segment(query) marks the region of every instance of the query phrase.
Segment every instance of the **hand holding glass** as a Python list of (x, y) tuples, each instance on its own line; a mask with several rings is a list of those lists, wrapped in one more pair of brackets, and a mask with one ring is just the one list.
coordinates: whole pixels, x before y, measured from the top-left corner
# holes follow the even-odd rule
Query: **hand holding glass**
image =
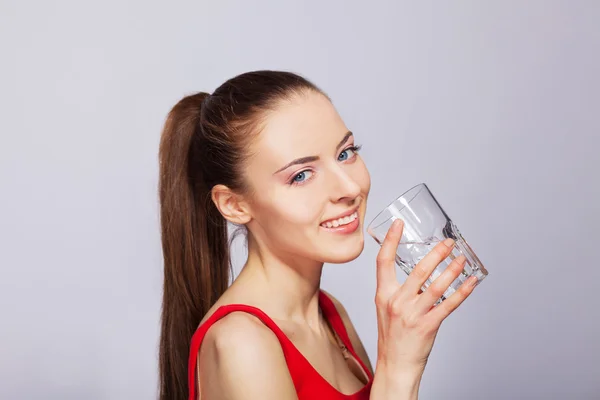
[(425, 184), (421, 183), (410, 189), (389, 205), (370, 222), (367, 228), (368, 233), (381, 245), (390, 227), (395, 219), (402, 219), (404, 223), (402, 237), (396, 251), (396, 263), (405, 273), (410, 274), (413, 269), (434, 247), (437, 243), (448, 238), (455, 240), (455, 245), (449, 256), (438, 265), (420, 290), (425, 291), (434, 280), (441, 275), (452, 261), (462, 254), (467, 258), (462, 272), (447, 289), (435, 305), (439, 304), (453, 293), (471, 276), (476, 276), (478, 284), (489, 274), (467, 242), (462, 236), (454, 222), (447, 215)]

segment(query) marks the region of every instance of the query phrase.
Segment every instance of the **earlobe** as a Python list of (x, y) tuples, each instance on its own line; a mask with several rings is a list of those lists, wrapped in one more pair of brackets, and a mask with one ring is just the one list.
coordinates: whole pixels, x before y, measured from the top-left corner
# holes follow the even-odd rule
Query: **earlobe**
[(216, 207), (226, 220), (235, 224), (242, 225), (246, 224), (251, 220), (251, 216), (246, 203), (245, 203), (240, 195), (235, 193), (230, 189), (223, 185), (215, 185), (211, 192), (211, 198)]

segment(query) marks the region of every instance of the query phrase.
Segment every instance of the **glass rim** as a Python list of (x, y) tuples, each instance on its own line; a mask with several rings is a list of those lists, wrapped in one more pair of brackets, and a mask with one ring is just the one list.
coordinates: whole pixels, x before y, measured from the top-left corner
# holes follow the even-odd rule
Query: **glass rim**
[[(401, 198), (408, 194), (412, 191), (419, 187), (421, 187), (411, 199), (406, 202), (409, 203), (424, 189), (429, 189), (424, 181), (420, 183), (415, 185), (409, 189), (404, 192), (386, 205), (371, 221), (367, 226), (367, 232), (372, 235), (374, 233), (370, 233), (387, 222), (391, 218), (387, 218), (379, 223), (375, 224), (378, 219), (395, 203)], [(402, 205), (404, 206), (398, 210), (404, 209), (407, 205)]]

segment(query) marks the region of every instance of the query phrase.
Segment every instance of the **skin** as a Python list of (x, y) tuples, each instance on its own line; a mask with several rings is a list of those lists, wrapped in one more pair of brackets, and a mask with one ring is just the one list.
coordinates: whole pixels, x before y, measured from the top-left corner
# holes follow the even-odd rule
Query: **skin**
[[(204, 318), (203, 322), (219, 307), (227, 304), (242, 303), (260, 308), (272, 318), (326, 381), (343, 394), (354, 393), (364, 386), (365, 373), (349, 367), (317, 307), (323, 263), (344, 263), (357, 258), (364, 248), (363, 225), (370, 185), (369, 173), (359, 154), (351, 149), (355, 139), (329, 100), (320, 94), (309, 91), (284, 102), (265, 118), (262, 130), (250, 148), (252, 155), (244, 169), (244, 178), (252, 190), (248, 193), (235, 193), (220, 184), (213, 188), (212, 199), (223, 216), (233, 223), (246, 225), (249, 232), (247, 262), (237, 278)], [(371, 398), (416, 398), (421, 375), (441, 321), (466, 298), (472, 289), (459, 291), (434, 310), (430, 307), (462, 269), (461, 260), (456, 261), (434, 283), (426, 293), (419, 294), (419, 287), (439, 262), (448, 255), (450, 249), (441, 243), (419, 264), (404, 285), (397, 284), (393, 256), (402, 230), (396, 226), (388, 234), (377, 260), (378, 288), (376, 298), (379, 333), (377, 368)], [(208, 331), (199, 352), (199, 390), (201, 398), (220, 399), (297, 399), (278, 339), (260, 320), (246, 313), (235, 312), (219, 320)], [(358, 206), (359, 227), (351, 234), (335, 234), (321, 227), (321, 223), (350, 210)], [(357, 354), (373, 373), (372, 366), (347, 312), (338, 300), (328, 293), (340, 313)], [(282, 169), (292, 160), (316, 155), (319, 159)]]

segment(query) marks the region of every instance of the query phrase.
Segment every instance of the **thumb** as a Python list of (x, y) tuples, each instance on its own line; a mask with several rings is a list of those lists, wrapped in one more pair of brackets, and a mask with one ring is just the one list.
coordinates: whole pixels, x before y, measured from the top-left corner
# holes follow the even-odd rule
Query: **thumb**
[(395, 262), (396, 258), (396, 251), (402, 235), (404, 223), (401, 219), (396, 219), (392, 224), (388, 230), (385, 237), (376, 259), (377, 269), (377, 290), (380, 292), (386, 292), (390, 289), (394, 289), (398, 286), (397, 277), (397, 270)]

